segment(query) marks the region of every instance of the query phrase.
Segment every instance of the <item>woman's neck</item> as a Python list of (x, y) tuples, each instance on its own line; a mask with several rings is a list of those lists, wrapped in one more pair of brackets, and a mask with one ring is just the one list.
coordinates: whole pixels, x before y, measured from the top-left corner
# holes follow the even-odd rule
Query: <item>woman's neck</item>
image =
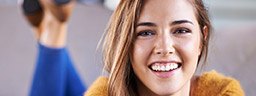
[[(167, 95), (170, 96), (190, 96), (190, 90), (193, 85), (190, 84), (193, 82), (194, 82), (192, 78), (190, 82), (189, 80), (181, 89), (178, 89), (180, 90), (171, 95)], [(139, 82), (141, 81), (137, 82), (138, 86), (138, 92), (139, 96), (161, 96), (154, 93), (141, 82)]]

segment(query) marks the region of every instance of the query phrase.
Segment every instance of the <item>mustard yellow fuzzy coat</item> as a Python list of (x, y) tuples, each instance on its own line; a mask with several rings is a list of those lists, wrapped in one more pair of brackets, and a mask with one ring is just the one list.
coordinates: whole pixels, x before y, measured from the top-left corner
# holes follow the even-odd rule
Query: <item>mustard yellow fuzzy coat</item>
[[(232, 78), (223, 76), (215, 71), (211, 71), (203, 74), (197, 78), (193, 87), (191, 90), (192, 91), (191, 95), (194, 96), (244, 96), (244, 93), (238, 81)], [(85, 96), (107, 96), (107, 86), (108, 78), (106, 77), (99, 77), (92, 85), (87, 91), (85, 94)]]

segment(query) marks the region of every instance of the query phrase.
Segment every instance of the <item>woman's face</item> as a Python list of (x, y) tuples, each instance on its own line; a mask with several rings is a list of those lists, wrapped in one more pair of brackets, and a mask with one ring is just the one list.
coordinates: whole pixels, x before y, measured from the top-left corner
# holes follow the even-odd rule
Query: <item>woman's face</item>
[(201, 52), (201, 39), (200, 34), (201, 34), (197, 20), (195, 14), (194, 8), (188, 0), (145, 0), (139, 19), (136, 25), (136, 36), (132, 53), (132, 67), (135, 73), (138, 78), (138, 93), (148, 93), (152, 95), (171, 95), (188, 92), (189, 94), (190, 81), (196, 69), (198, 61), (199, 56)]

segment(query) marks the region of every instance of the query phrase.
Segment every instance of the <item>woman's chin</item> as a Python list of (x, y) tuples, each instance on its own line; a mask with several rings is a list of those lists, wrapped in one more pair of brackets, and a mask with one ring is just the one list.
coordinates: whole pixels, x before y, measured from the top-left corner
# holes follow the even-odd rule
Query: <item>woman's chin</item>
[(152, 91), (155, 95), (160, 96), (168, 96), (172, 95), (179, 92), (177, 91), (180, 89), (177, 85), (171, 86), (172, 85), (168, 86), (164, 85), (161, 86), (160, 84), (159, 86), (151, 87), (150, 91), (151, 89), (151, 93)]

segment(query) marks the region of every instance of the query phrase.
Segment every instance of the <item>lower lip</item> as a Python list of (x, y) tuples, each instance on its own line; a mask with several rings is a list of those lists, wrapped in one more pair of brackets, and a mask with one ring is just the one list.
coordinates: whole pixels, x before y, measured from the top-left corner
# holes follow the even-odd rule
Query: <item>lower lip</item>
[(168, 78), (172, 77), (175, 73), (178, 73), (176, 72), (180, 70), (180, 68), (170, 71), (166, 72), (158, 72), (150, 70), (158, 77), (161, 78)]

